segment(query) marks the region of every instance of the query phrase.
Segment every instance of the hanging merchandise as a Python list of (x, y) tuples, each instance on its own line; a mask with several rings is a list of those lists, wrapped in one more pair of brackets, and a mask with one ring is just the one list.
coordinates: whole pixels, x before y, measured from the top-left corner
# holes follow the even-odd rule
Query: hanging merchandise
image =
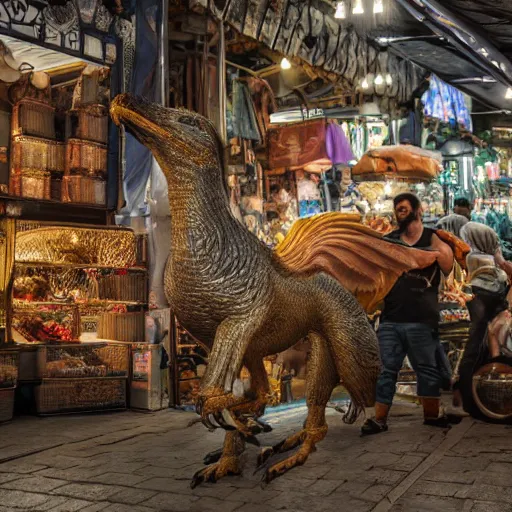
[(426, 116), (435, 118), (453, 125), (459, 125), (472, 132), (472, 124), (471, 113), (466, 102), (466, 98), (463, 93), (441, 80), (433, 74), (430, 78), (430, 88), (422, 95), (422, 100), (424, 107), (424, 112)]
[(299, 172), (297, 178), (297, 193), (299, 205), (299, 217), (305, 217), (320, 213), (323, 211), (321, 195), (319, 188), (319, 177), (313, 174), (303, 173)]
[(400, 144), (408, 144), (416, 146), (421, 146), (421, 138), (422, 130), (418, 114), (411, 111), (408, 116), (404, 125), (400, 129)]
[(252, 140), (258, 143), (262, 142), (258, 125), (258, 121), (254, 105), (247, 85), (235, 80), (233, 83), (233, 117), (232, 122), (233, 136), (248, 140)]
[(326, 123), (324, 119), (318, 119), (299, 123), (278, 125), (272, 125), (269, 129), (267, 134), (268, 152), (268, 166), (270, 169), (287, 168), (302, 168), (308, 165), (327, 161), (328, 167), (330, 167), (330, 162), (327, 157), (326, 144)]
[(379, 176), (390, 179), (397, 178), (412, 180), (422, 180), (429, 181), (437, 177), (441, 168), (441, 154), (421, 149), (414, 146), (384, 146), (382, 147), (368, 151), (353, 169), (353, 175), (363, 179), (364, 175)]
[(350, 168), (344, 168), (342, 171), (342, 177), (340, 187), (341, 191), (340, 202), (340, 211), (346, 213), (359, 213), (364, 214), (366, 210), (365, 206), (361, 204), (362, 197), (355, 182), (352, 179)]
[(326, 140), (327, 157), (328, 156), (333, 165), (346, 164), (355, 160), (355, 158), (351, 147), (342, 127), (338, 123), (332, 122), (327, 125)]

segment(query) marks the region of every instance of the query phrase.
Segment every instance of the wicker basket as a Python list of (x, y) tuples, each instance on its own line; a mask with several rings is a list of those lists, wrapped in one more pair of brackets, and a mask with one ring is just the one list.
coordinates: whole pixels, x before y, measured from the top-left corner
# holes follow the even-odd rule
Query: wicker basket
[(98, 339), (113, 340), (127, 342), (140, 342), (145, 340), (145, 316), (143, 312), (136, 312), (132, 313), (106, 313), (100, 316), (98, 324)]
[(12, 138), (12, 145), (11, 172), (20, 172), (26, 169), (37, 169), (43, 171), (58, 171), (63, 172), (65, 168), (65, 144), (58, 142), (34, 137), (24, 136), (17, 136)]
[(48, 104), (32, 99), (24, 99), (17, 102), (13, 109), (11, 129), (12, 135), (27, 135), (51, 139), (55, 139), (56, 135), (55, 128), (55, 108)]
[(80, 412), (89, 412), (105, 410), (127, 409), (127, 378), (92, 378), (90, 379), (49, 379), (43, 380), (42, 384), (36, 388), (36, 407), (37, 413), (42, 415), (49, 414)]
[(105, 145), (76, 139), (69, 139), (66, 148), (66, 175), (84, 175), (95, 176), (105, 178), (107, 173), (107, 149)]
[(107, 144), (108, 140), (108, 120), (106, 107), (102, 105), (88, 105), (69, 112), (68, 119), (70, 126), (68, 130), (70, 137), (103, 144)]
[(19, 351), (6, 350), (4, 351), (0, 351), (0, 389), (17, 387), (16, 386), (19, 374)]
[(147, 302), (147, 283), (146, 274), (139, 272), (132, 272), (124, 275), (111, 274), (98, 277), (99, 292), (99, 299), (104, 300), (135, 302)]
[(49, 346), (40, 348), (43, 355), (41, 359), (42, 366), (40, 373), (44, 379), (58, 379), (104, 377), (127, 377), (129, 372), (129, 366), (130, 350), (128, 345), (118, 344), (95, 344), (91, 345), (69, 345), (61, 347)]
[(83, 204), (90, 204), (102, 206), (106, 205), (106, 181), (100, 178), (94, 178), (85, 176), (73, 175), (74, 176), (65, 175), (62, 180), (62, 201), (67, 202)]
[(12, 420), (14, 408), (15, 388), (6, 388), (4, 389), (0, 388), (0, 423), (6, 422)]

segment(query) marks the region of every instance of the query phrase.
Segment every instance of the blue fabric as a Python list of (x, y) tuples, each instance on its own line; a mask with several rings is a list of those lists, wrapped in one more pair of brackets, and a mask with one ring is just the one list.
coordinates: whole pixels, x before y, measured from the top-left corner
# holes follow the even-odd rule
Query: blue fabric
[(377, 402), (388, 405), (392, 404), (396, 389), (398, 375), (403, 365), (404, 360), (407, 355), (417, 375), (417, 393), (419, 397), (440, 397), (441, 377), (438, 367), (438, 359), (437, 354), (439, 343), (430, 326), (422, 324), (410, 324), (384, 323), (379, 326), (378, 336), (382, 365), (382, 370), (378, 380), (376, 396)]
[[(130, 88), (130, 92), (143, 96), (151, 101), (161, 102), (159, 83), (160, 73), (158, 62), (159, 47), (158, 34), (155, 30), (161, 23), (161, 2), (157, 0), (141, 0), (136, 3), (136, 46), (135, 59)], [(124, 190), (126, 202), (125, 213), (137, 216), (146, 213), (146, 188), (152, 167), (152, 156), (149, 150), (128, 133), (126, 139), (126, 166), (124, 180)]]
[(424, 105), (424, 112), (426, 116), (436, 118), (447, 123), (454, 125), (458, 123), (470, 131), (472, 131), (472, 124), (471, 113), (466, 103), (463, 93), (441, 80), (433, 74), (430, 79), (430, 87), (421, 98)]

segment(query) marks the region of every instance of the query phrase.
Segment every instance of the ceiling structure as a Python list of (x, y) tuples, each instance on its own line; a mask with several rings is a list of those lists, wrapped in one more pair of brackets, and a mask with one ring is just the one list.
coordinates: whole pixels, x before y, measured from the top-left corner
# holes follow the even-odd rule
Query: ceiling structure
[[(329, 74), (337, 74), (341, 82), (356, 87), (367, 73), (391, 73), (394, 79), (393, 85), (380, 95), (403, 101), (417, 89), (429, 71), (476, 99), (475, 109), (512, 111), (512, 98), (507, 98), (507, 90), (512, 97), (512, 0), (384, 0), (384, 13), (373, 14), (374, 0), (345, 0), (346, 19), (335, 19), (336, 0), (188, 0), (189, 7), (203, 9), (210, 7), (215, 17), (222, 19), (237, 31), (280, 55), (287, 55)], [(352, 8), (359, 1), (363, 4), (364, 14), (352, 14)]]
[[(507, 98), (507, 91), (512, 84), (512, 2), (505, 0), (392, 0), (410, 15), (411, 23), (405, 28), (402, 39), (396, 39), (384, 33), (371, 35), (375, 41), (394, 53), (407, 56), (410, 60), (435, 73), (443, 79), (477, 99), (484, 109), (495, 109), (512, 110), (512, 98)], [(406, 35), (414, 27), (422, 32), (427, 28), (431, 34), (419, 33), (411, 38)]]

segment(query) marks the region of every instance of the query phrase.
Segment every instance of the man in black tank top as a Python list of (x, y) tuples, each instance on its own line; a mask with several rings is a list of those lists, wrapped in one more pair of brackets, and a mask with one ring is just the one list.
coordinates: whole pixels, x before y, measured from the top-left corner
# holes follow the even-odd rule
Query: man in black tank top
[(362, 428), (363, 436), (387, 431), (387, 417), (395, 394), (398, 375), (407, 355), (417, 375), (417, 391), (423, 405), (425, 424), (444, 427), (448, 426), (447, 419), (439, 414), (440, 404), (441, 376), (438, 368), (437, 355), (439, 343), (435, 334), (438, 329), (439, 319), (438, 291), (441, 280), (441, 272), (447, 275), (451, 272), (453, 265), (453, 253), (450, 247), (439, 239), (433, 230), (424, 227), (422, 223), (421, 203), (414, 194), (407, 193), (398, 195), (394, 200), (395, 214), (400, 228), (387, 236), (398, 243), (403, 243), (416, 248), (437, 251), (437, 262), (425, 269), (411, 271), (402, 275), (386, 298), (378, 332), (380, 351), (383, 368), (377, 384), (375, 418), (368, 420)]

